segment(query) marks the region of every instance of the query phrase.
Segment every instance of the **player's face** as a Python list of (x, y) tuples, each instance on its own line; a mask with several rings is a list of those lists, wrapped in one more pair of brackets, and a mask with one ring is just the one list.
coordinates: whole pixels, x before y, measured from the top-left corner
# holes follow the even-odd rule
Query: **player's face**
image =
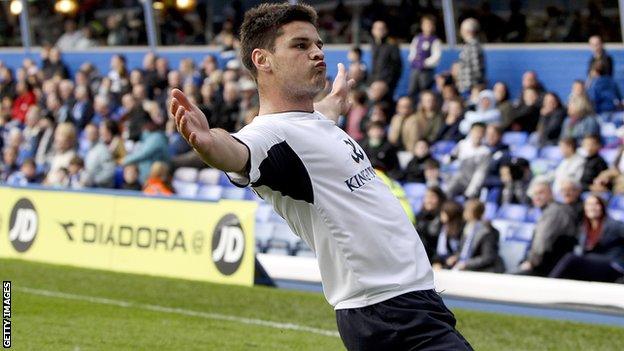
[(315, 95), (323, 89), (325, 84), (326, 70), (326, 65), (324, 61), (324, 54), (322, 50), (323, 43), (320, 38), (316, 29), (311, 23), (299, 21), (286, 24), (280, 28), (283, 34), (276, 38), (274, 51), (272, 55), (272, 70), (279, 80), (283, 83), (290, 93), (298, 95)]

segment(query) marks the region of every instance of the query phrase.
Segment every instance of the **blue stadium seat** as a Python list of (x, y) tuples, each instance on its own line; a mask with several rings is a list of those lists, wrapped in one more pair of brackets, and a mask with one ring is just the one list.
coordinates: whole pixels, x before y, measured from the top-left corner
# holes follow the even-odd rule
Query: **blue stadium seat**
[(223, 188), (221, 186), (215, 185), (204, 185), (199, 187), (199, 189), (197, 193), (197, 197), (201, 199), (215, 201), (219, 201), (221, 198), (223, 192)]
[(530, 223), (536, 223), (539, 218), (541, 215), (541, 209), (533, 207), (530, 207), (527, 213), (526, 220), (526, 221)]
[(442, 140), (444, 141), (439, 141), (432, 145), (431, 149), (431, 153), (436, 156), (440, 155), (444, 155), (448, 154), (452, 151), (456, 144), (456, 142), (452, 141), (446, 141)]
[(555, 169), (557, 165), (557, 162), (550, 160), (542, 158), (538, 158), (536, 159), (530, 160), (530, 169), (534, 176), (538, 175), (545, 174)]
[(511, 240), (530, 242), (531, 242), (535, 228), (535, 225), (526, 223), (523, 223), (518, 226), (516, 226), (511, 230), (513, 230), (511, 234)]
[(499, 198), (501, 193), (501, 188), (495, 187), (497, 188), (490, 188), (487, 192), (486, 198), (485, 201), (486, 202), (498, 203)]
[(197, 181), (198, 175), (198, 171), (196, 168), (186, 167), (181, 167), (177, 169), (176, 169), (174, 173), (173, 178), (175, 180), (191, 183), (195, 183)]
[(526, 206), (522, 205), (512, 204), (502, 204), (499, 209), (496, 216), (497, 219), (503, 219), (517, 221), (521, 222), (525, 221), (527, 214), (528, 210)]
[(218, 185), (225, 187), (230, 187), (234, 186), (229, 180), (229, 179), (224, 172), (220, 172), (220, 176)]
[(274, 225), (274, 229), (270, 239), (268, 240), (267, 245), (267, 253), (272, 254), (292, 255), (295, 251), (296, 245), (300, 238), (295, 235), (287, 224), (282, 223)]
[(212, 168), (207, 168), (200, 170), (198, 176), (198, 180), (201, 184), (210, 185), (218, 185), (221, 175), (222, 171)]
[(173, 180), (172, 184), (174, 188), (177, 195), (183, 197), (193, 198), (197, 195), (199, 187), (197, 183), (192, 182), (188, 182), (177, 180)]
[(618, 210), (623, 210), (624, 212), (624, 195), (614, 195), (609, 202), (609, 209)]
[(528, 133), (524, 132), (505, 132), (502, 137), (502, 142), (508, 145), (525, 145), (528, 139)]
[(536, 158), (538, 154), (538, 152), (537, 148), (531, 145), (525, 144), (521, 145), (516, 145), (511, 147), (511, 152), (512, 156), (523, 158), (527, 160), (531, 160)]
[(558, 162), (562, 160), (563, 156), (560, 151), (558, 146), (544, 146), (540, 151), (540, 155), (539, 153), (540, 158), (548, 159), (549, 160)]
[(412, 198), (420, 198), (424, 197), (425, 191), (426, 193), (427, 188), (426, 184), (422, 183), (405, 183), (403, 186), (406, 196), (411, 199)]
[(244, 200), (246, 195), (246, 189), (244, 188), (235, 187), (229, 186), (231, 187), (224, 187), (223, 190), (222, 197), (223, 199), (238, 200)]
[[(114, 179), (114, 186), (117, 190), (118, 189), (122, 187), (124, 183), (123, 172), (123, 166), (118, 166), (115, 168)], [(38, 172), (43, 174), (43, 172), (38, 165), (37, 170)]]
[(613, 123), (608, 122), (606, 123), (601, 123), (600, 126), (600, 132), (602, 137), (606, 137), (617, 136), (617, 126)]
[(525, 257), (527, 251), (529, 247), (529, 243), (518, 241), (506, 241), (499, 244), (499, 254), (504, 262), (505, 268), (506, 273), (517, 273), (519, 265)]
[(492, 220), (495, 218), (497, 210), (498, 210), (498, 206), (496, 203), (492, 202), (486, 202), (485, 205), (485, 209), (484, 218), (487, 220)]
[(268, 242), (272, 235), (274, 230), (274, 223), (255, 223), (255, 235), (256, 245), (258, 252), (265, 252), (267, 248)]
[(600, 155), (605, 161), (608, 165), (613, 165), (614, 162), (618, 154), (618, 149), (603, 149), (605, 148), (601, 149), (599, 153)]
[(622, 210), (610, 209), (608, 212), (610, 217), (616, 220), (624, 222), (624, 210)]

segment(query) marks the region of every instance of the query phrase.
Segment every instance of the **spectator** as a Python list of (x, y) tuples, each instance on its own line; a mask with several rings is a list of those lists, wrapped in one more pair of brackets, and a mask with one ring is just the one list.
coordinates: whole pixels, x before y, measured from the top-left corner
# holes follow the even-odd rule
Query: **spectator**
[[(363, 76), (358, 80), (363, 83), (366, 79), (368, 68), (362, 59), (362, 51), (358, 46), (352, 47), (349, 51), (347, 55), (349, 63), (349, 68), (348, 66), (349, 73), (354, 72), (362, 72)], [(355, 78), (350, 75), (350, 78)]]
[(350, 92), (351, 100), (353, 103), (347, 115), (347, 117), (345, 129), (348, 135), (358, 142), (364, 139), (364, 133), (361, 127), (364, 120), (367, 114), (368, 110), (366, 106), (366, 95), (363, 91), (357, 90), (353, 90)]
[(585, 158), (576, 152), (576, 140), (572, 138), (563, 138), (559, 143), (559, 148), (563, 158), (557, 167), (554, 172), (553, 191), (555, 194), (559, 194), (562, 185), (565, 180), (569, 179), (580, 182), (585, 164)]
[(79, 130), (83, 129), (91, 120), (93, 118), (94, 112), (90, 97), (88, 88), (85, 86), (77, 86), (74, 93), (75, 95), (75, 102), (71, 111), (72, 119)]
[(68, 184), (67, 186), (71, 189), (81, 189), (84, 185), (83, 181), (85, 176), (84, 171), (84, 160), (78, 156), (74, 156), (70, 161), (69, 166), (67, 169), (68, 180)]
[(382, 21), (374, 21), (372, 28), (372, 35), (373, 39), (372, 46), (372, 62), (371, 81), (383, 80), (387, 84), (390, 95), (393, 95), (402, 71), (402, 65), (400, 53), (398, 45), (388, 38), (388, 31), (386, 23)]
[(541, 101), (541, 96), (545, 93), (545, 89), (543, 85), (539, 80), (536, 71), (530, 70), (524, 73), (522, 77), (522, 92), (528, 89), (534, 89), (537, 93), (540, 98), (539, 100)]
[(585, 156), (585, 163), (580, 181), (584, 191), (588, 190), (594, 180), (600, 173), (608, 168), (607, 164), (599, 154), (602, 145), (600, 137), (596, 135), (588, 135), (584, 137), (582, 144), (583, 153)]
[(93, 125), (94, 124), (90, 124), (85, 127), (81, 136), (78, 143), (78, 155), (82, 157), (86, 156), (89, 150), (97, 144), (99, 139), (98, 130), (97, 126)]
[(510, 11), (511, 13), (507, 21), (506, 32), (503, 42), (525, 42), (526, 38), (527, 32), (526, 16), (521, 12), (522, 2), (518, 0), (512, 0), (510, 3)]
[(143, 193), (149, 195), (170, 196), (174, 194), (173, 189), (169, 183), (169, 169), (166, 163), (158, 161), (152, 164), (149, 177), (146, 181), (144, 186)]
[(7, 97), (13, 98), (16, 94), (15, 87), (15, 83), (13, 79), (13, 75), (11, 70), (7, 67), (1, 66), (0, 64), (0, 99)]
[[(624, 144), (618, 149), (616, 158), (610, 168), (602, 172), (595, 178), (590, 190), (596, 192), (606, 192), (610, 191), (616, 194), (624, 194)], [(619, 137), (622, 139), (624, 134)], [(620, 133), (624, 132), (622, 129)]]
[(459, 73), (458, 88), (461, 93), (465, 93), (469, 91), (473, 85), (485, 82), (485, 64), (483, 51), (478, 40), (479, 24), (474, 18), (468, 18), (462, 22), (460, 29), (460, 34), (465, 44), (460, 52), (459, 61)]
[(622, 100), (622, 96), (618, 87), (611, 75), (607, 75), (605, 71), (604, 63), (600, 61), (596, 61), (593, 65), (590, 71), (587, 83), (587, 93), (593, 104), (595, 112), (599, 114), (603, 113), (616, 111), (620, 105)]
[(434, 93), (430, 91), (422, 91), (416, 114), (416, 122), (418, 137), (426, 139), (430, 142), (434, 142), (443, 124), (443, 117), (436, 97)]
[(602, 39), (599, 35), (594, 35), (589, 38), (589, 43), (592, 53), (592, 55), (589, 62), (587, 71), (589, 76), (593, 66), (596, 62), (600, 62), (602, 64), (603, 70), (604, 75), (609, 76), (613, 76), (613, 59), (606, 51), (603, 44)]
[(530, 248), (525, 259), (520, 266), (520, 274), (529, 275), (547, 276), (559, 260), (566, 254), (571, 251), (576, 243), (576, 229), (575, 212), (568, 206), (560, 204), (554, 201), (549, 183), (542, 178), (538, 177), (533, 180), (529, 188), (528, 194), (532, 201), (534, 206), (542, 210), (541, 214), (536, 224)]
[(87, 187), (110, 188), (114, 187), (115, 162), (107, 145), (105, 140), (110, 140), (110, 132), (104, 122), (100, 128), (104, 132), (95, 143), (88, 151), (84, 160), (85, 167), (84, 171), (84, 175), (81, 180), (82, 184)]
[(536, 130), (540, 114), (540, 105), (538, 92), (533, 88), (527, 88), (522, 93), (522, 102), (512, 110), (512, 113), (510, 129), (514, 131), (522, 131), (530, 133), (534, 132)]
[(442, 206), (446, 200), (446, 197), (443, 191), (438, 187), (429, 187), (425, 193), (422, 202), (422, 209), (416, 216), (416, 228), (426, 250), (428, 256), (430, 260), (434, 257), (437, 247), (438, 237), (442, 229), (442, 223), (440, 218)]
[(571, 179), (567, 179), (562, 181), (560, 190), (561, 198), (562, 203), (571, 207), (575, 214), (575, 218), (578, 226), (580, 224), (583, 218), (583, 203), (581, 200), (582, 185), (578, 181)]
[(112, 158), (116, 164), (120, 165), (122, 161), (126, 154), (126, 150), (122, 139), (121, 138), (119, 127), (116, 121), (111, 120), (107, 120), (100, 124), (99, 133), (101, 142), (106, 145)]
[(456, 142), (464, 138), (459, 129), (461, 120), (463, 116), (463, 108), (461, 100), (458, 98), (448, 101), (448, 106), (446, 114), (443, 123), (439, 129), (438, 134), (435, 138), (436, 141), (444, 140), (445, 141), (454, 141)]
[(575, 80), (572, 85), (571, 87), (571, 91), (568, 97), (568, 104), (569, 104), (574, 100), (578, 99), (585, 100), (589, 100), (588, 94), (587, 94), (585, 86), (585, 82), (582, 80)]
[(119, 98), (124, 94), (128, 92), (130, 83), (129, 84), (129, 80), (128, 71), (126, 65), (126, 58), (122, 55), (116, 54), (111, 57), (110, 66), (111, 70), (109, 72), (107, 77), (110, 79), (111, 83), (110, 89), (110, 93), (117, 98)]
[(426, 14), (421, 19), (421, 27), (422, 33), (414, 37), (410, 45), (408, 60), (411, 70), (409, 83), (408, 94), (415, 100), (419, 96), (420, 92), (431, 88), (434, 82), (434, 71), (440, 62), (441, 54), (441, 42), (435, 34), (435, 18)]
[(624, 223), (610, 218), (607, 214), (607, 208), (605, 202), (598, 195), (592, 194), (585, 199), (583, 221), (580, 227), (580, 242), (575, 253), (568, 253), (561, 259), (550, 273), (549, 277), (557, 278), (607, 282), (613, 282), (624, 275)]
[(373, 167), (381, 170), (387, 173), (391, 178), (396, 179), (400, 177), (400, 171), (396, 148), (386, 139), (384, 125), (380, 122), (371, 122), (367, 131), (367, 137), (362, 144), (362, 148), (370, 160)]
[(223, 86), (223, 94), (222, 98), (212, 111), (210, 121), (211, 128), (222, 128), (229, 132), (234, 132), (237, 121), (238, 123), (239, 109), (239, 93), (237, 83), (233, 82), (225, 82)]
[(479, 190), (474, 184), (479, 180), (473, 177), (476, 172), (483, 172), (482, 168), (485, 168), (490, 155), (488, 147), (482, 144), (482, 140), (484, 136), (486, 127), (482, 123), (477, 123), (472, 126), (469, 134), (465, 139), (461, 140), (451, 152), (451, 157), (455, 156), (459, 165), (458, 171), (454, 172), (447, 184), (446, 192), (449, 198), (464, 194), (468, 198), (479, 195), (475, 192)]
[(502, 188), (500, 198), (498, 202), (499, 205), (506, 204), (524, 204), (528, 203), (528, 199), (526, 195), (527, 189), (527, 172), (528, 164), (525, 160), (517, 158), (512, 158), (501, 164), (499, 171)]
[(165, 134), (155, 123), (150, 121), (144, 125), (140, 140), (139, 146), (124, 158), (122, 165), (137, 164), (139, 169), (139, 179), (143, 185), (149, 176), (151, 165), (157, 161), (169, 162), (168, 143), (167, 138)]
[(539, 121), (537, 127), (537, 137), (538, 145), (543, 146), (550, 145), (554, 145), (558, 142), (561, 133), (561, 129), (565, 116), (565, 111), (558, 96), (554, 92), (549, 92), (544, 95), (543, 102), (540, 112)]
[(21, 165), (19, 172), (12, 173), (7, 180), (7, 184), (13, 186), (26, 186), (30, 184), (37, 184), (41, 182), (41, 176), (37, 172), (36, 166), (34, 160), (31, 158), (25, 160)]
[[(58, 125), (54, 131), (53, 148), (53, 152), (48, 158), (48, 162), (49, 166), (48, 175), (45, 182), (52, 184), (65, 184), (63, 178), (67, 177), (67, 169), (68, 171), (70, 161), (76, 156), (75, 145), (76, 147), (76, 131), (74, 126), (70, 123), (65, 122)], [(58, 172), (62, 169), (66, 170), (62, 172)]]
[(389, 141), (398, 148), (408, 151), (412, 151), (418, 137), (417, 115), (414, 112), (412, 99), (408, 96), (404, 96), (397, 101), (396, 108), (396, 113), (392, 118), (390, 124), (388, 138)]
[(433, 269), (438, 270), (443, 268), (450, 269), (457, 261), (456, 256), (459, 252), (461, 236), (464, 229), (464, 224), (462, 215), (463, 209), (459, 203), (448, 199), (442, 206), (440, 214), (440, 220), (442, 227), (440, 234), (438, 238), (434, 256), (431, 260)]
[(581, 98), (575, 98), (568, 103), (568, 116), (564, 121), (562, 128), (561, 136), (562, 138), (569, 137), (575, 138), (580, 143), (584, 137), (588, 135), (600, 135), (600, 126), (595, 116), (591, 114), (592, 112), (591, 105), (588, 100)]
[(16, 90), (17, 96), (14, 102), (12, 107), (11, 114), (12, 120), (19, 122), (19, 124), (23, 124), (25, 120), (26, 114), (28, 110), (31, 106), (36, 104), (36, 97), (33, 91), (33, 87), (27, 82), (19, 81), (16, 85)]
[(41, 51), (42, 67), (43, 79), (48, 80), (54, 77), (57, 77), (61, 79), (65, 79), (69, 77), (69, 71), (67, 67), (63, 62), (61, 58), (61, 51), (57, 48), (44, 47)]
[(75, 48), (76, 43), (83, 37), (83, 33), (81, 31), (77, 26), (76, 22), (72, 20), (66, 20), (64, 24), (64, 31), (63, 33), (56, 42), (55, 46), (59, 49), (65, 51), (76, 49)]
[(61, 101), (61, 105), (58, 110), (58, 117), (57, 122), (60, 123), (68, 122), (70, 123), (74, 123), (72, 112), (73, 107), (75, 102), (74, 95), (74, 83), (68, 79), (63, 79), (59, 84), (59, 97)]
[(500, 187), (503, 185), (500, 177), (500, 172), (499, 170), (502, 164), (509, 162), (511, 158), (509, 146), (502, 141), (503, 131), (499, 125), (493, 124), (487, 125), (485, 136), (485, 145), (488, 147), (490, 156), (486, 163), (482, 166), (480, 171), (473, 175), (475, 185), (479, 189), (483, 186), (489, 189), (495, 187)]
[(129, 164), (123, 167), (123, 180), (122, 189), (127, 190), (141, 191), (142, 187), (139, 181), (139, 170), (137, 164)]
[(500, 273), (504, 272), (504, 267), (503, 262), (498, 253), (499, 232), (488, 223), (482, 220), (485, 209), (484, 203), (474, 199), (466, 201), (463, 216), (465, 223), (460, 244), (460, 251), (450, 258), (451, 261), (456, 260), (452, 268), (458, 270), (484, 271), (489, 272)]
[(467, 135), (473, 124), (478, 123), (488, 124), (493, 123), (500, 123), (501, 119), (500, 111), (496, 107), (496, 102), (494, 94), (491, 90), (484, 90), (479, 93), (478, 98), (477, 111), (467, 111), (464, 118), (460, 124), (460, 132), (465, 135)]
[(495, 97), (496, 103), (496, 108), (500, 111), (501, 117), (501, 126), (503, 130), (507, 130), (511, 124), (512, 120), (512, 113), (513, 105), (511, 104), (508, 87), (505, 83), (501, 82), (496, 82), (493, 88), (493, 92)]
[(12, 146), (8, 146), (3, 149), (3, 161), (0, 165), (0, 182), (6, 182), (10, 176), (19, 170), (19, 166), (17, 162), (18, 151), (16, 147)]
[(122, 99), (122, 105), (125, 112), (122, 118), (122, 122), (126, 125), (125, 127), (128, 133), (127, 140), (138, 141), (141, 137), (143, 126), (152, 120), (149, 115), (144, 109), (141, 104), (136, 100), (132, 94), (125, 94)]
[(419, 139), (416, 143), (412, 151), (413, 157), (407, 165), (405, 171), (403, 179), (406, 182), (410, 182), (425, 183), (425, 163), (432, 158), (430, 151), (430, 145), (426, 139)]

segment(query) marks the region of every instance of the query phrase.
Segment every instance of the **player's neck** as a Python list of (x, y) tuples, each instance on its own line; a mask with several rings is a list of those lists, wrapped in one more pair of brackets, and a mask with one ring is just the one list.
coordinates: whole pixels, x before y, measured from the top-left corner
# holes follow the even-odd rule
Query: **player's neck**
[(259, 88), (259, 115), (273, 114), (282, 112), (295, 111), (299, 111), (314, 112), (313, 99), (312, 97), (309, 98), (287, 94), (277, 89), (263, 89)]

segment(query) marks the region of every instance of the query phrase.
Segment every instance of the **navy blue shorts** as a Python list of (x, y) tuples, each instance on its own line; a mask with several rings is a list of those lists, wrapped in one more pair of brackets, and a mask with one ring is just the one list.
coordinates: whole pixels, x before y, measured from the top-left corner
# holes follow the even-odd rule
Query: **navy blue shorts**
[(385, 351), (406, 350), (473, 350), (469, 343), (455, 328), (456, 320), (452, 312), (447, 308), (439, 295), (433, 290), (425, 290), (407, 293), (379, 303), (361, 308), (345, 309), (336, 310), (338, 329), (344, 344), (349, 351), (381, 350)]

